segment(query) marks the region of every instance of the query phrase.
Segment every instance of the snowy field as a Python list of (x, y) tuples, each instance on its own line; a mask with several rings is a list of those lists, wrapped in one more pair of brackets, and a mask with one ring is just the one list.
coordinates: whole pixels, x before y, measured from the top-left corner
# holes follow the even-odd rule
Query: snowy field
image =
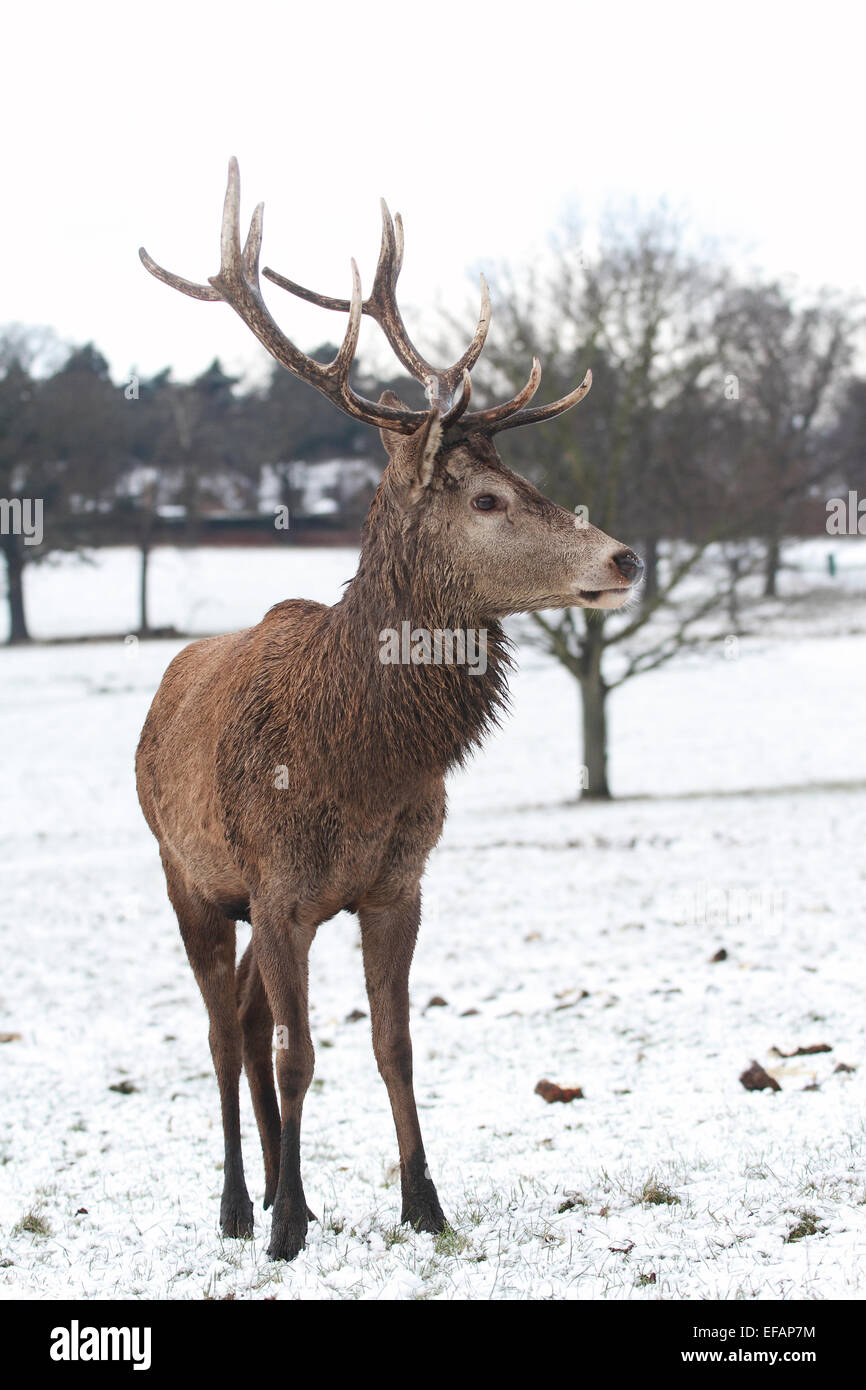
[[(841, 579), (828, 580), (819, 542), (794, 549), (803, 570), (784, 579), (796, 602), (766, 607), (732, 657), (721, 646), (629, 683), (612, 697), (612, 783), (620, 800), (604, 806), (574, 804), (579, 758), (577, 689), (559, 666), (523, 646), (511, 719), (450, 787), (450, 817), (425, 882), (425, 918), (412, 978), (416, 1081), (429, 1160), (454, 1231), (436, 1239), (401, 1228), (393, 1126), (370, 1046), (364, 987), (355, 919), (343, 915), (320, 929), (310, 963), (316, 1078), (305, 1108), (303, 1154), (306, 1195), (319, 1219), (294, 1265), (269, 1262), (261, 1158), (249, 1097), (243, 1093), (245, 1163), (258, 1226), (254, 1241), (227, 1241), (218, 1234), (222, 1137), (204, 1013), (164, 890), (156, 847), (137, 808), (132, 753), (152, 694), (179, 642), (103, 641), (0, 652), (3, 759), (0, 1045), (0, 1295), (31, 1298), (786, 1299), (866, 1296), (866, 700), (866, 542), (845, 542)], [(333, 601), (355, 566), (350, 551), (163, 551), (154, 555), (154, 621), (203, 632), (252, 623), (277, 599), (298, 594)], [(134, 624), (135, 556), (116, 550), (86, 569), (68, 560), (27, 577), (34, 633), (122, 633)], [(783, 1089), (748, 1093), (738, 1078), (753, 1058), (771, 1070)], [(585, 1099), (549, 1105), (533, 1089), (541, 1078), (583, 1089)], [(831, 1050), (781, 1061), (775, 1054), (818, 1044)]]

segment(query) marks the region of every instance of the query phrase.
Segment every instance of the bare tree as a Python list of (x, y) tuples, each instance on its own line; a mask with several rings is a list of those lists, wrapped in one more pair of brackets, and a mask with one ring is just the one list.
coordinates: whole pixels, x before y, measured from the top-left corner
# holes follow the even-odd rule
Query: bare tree
[[(24, 598), (25, 567), (58, 550), (79, 550), (95, 538), (95, 525), (101, 505), (105, 505), (123, 455), (120, 397), (110, 380), (106, 362), (91, 345), (73, 351), (59, 368), (45, 375), (62, 350), (48, 330), (32, 331), (15, 326), (0, 338), (0, 491), (4, 505), (0, 538), (6, 569), (10, 627), (9, 642), (29, 641)], [(35, 525), (24, 525), (31, 512)]]
[(189, 545), (197, 542), (201, 515), (206, 509), (254, 508), (263, 458), (261, 432), (257, 423), (257, 393), (236, 391), (237, 380), (225, 373), (217, 359), (205, 371), (191, 382), (174, 382), (169, 368), (139, 383), (138, 397), (128, 408), (130, 444), (118, 513), (123, 532), (131, 536), (139, 552), (139, 635), (151, 635), (148, 611), (148, 579), (150, 559), (157, 537), (161, 510), (168, 506), (182, 508), (186, 519), (184, 538)]
[(720, 603), (716, 586), (709, 594), (692, 581), (711, 543), (728, 533), (728, 508), (715, 512), (707, 492), (729, 427), (714, 325), (726, 281), (719, 267), (685, 252), (678, 225), (661, 213), (613, 230), (599, 255), (588, 256), (572, 236), (562, 238), (547, 272), (507, 270), (493, 282), (498, 316), (505, 318), (506, 334), (489, 351), (493, 371), (487, 380), (514, 379), (519, 359), (528, 342), (541, 343), (550, 390), (572, 378), (577, 362), (593, 366), (593, 411), (553, 422), (542, 439), (508, 441), (502, 449), (509, 462), (602, 529), (643, 535), (648, 577), (640, 605), (617, 621), (599, 613), (533, 614), (534, 641), (558, 660), (579, 683), (582, 705), (583, 795), (593, 798), (609, 798), (607, 704), (609, 693), (634, 676), (659, 667), (685, 648), (707, 640), (706, 619)]
[(856, 492), (861, 502), (866, 496), (866, 379), (857, 376), (849, 379), (846, 385), (835, 426), (830, 436), (829, 447), (831, 466), (841, 481)]
[(731, 287), (718, 320), (719, 344), (727, 372), (736, 387), (739, 407), (745, 421), (744, 458), (759, 515), (756, 528), (764, 543), (764, 595), (775, 596), (785, 534), (794, 507), (832, 472), (834, 460), (825, 443), (828, 424), (839, 404), (858, 331), (858, 309), (852, 301), (826, 290), (810, 301), (797, 304), (793, 293), (776, 282)]

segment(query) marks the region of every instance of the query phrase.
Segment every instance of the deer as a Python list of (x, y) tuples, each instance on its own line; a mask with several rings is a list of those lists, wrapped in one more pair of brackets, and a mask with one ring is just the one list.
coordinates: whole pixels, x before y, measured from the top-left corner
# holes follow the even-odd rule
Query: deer
[[(481, 276), (481, 310), (473, 341), (455, 364), (436, 369), (422, 357), (408, 336), (395, 296), (403, 258), (403, 226), (382, 201), (381, 248), (370, 295), (365, 299), (354, 259), (349, 300), (320, 295), (265, 267), (267, 280), (305, 301), (349, 316), (341, 347), (328, 365), (306, 356), (284, 335), (264, 302), (259, 271), (263, 205), (256, 207), (243, 248), (240, 239), (240, 174), (233, 158), (223, 207), (220, 272), (201, 285), (164, 270), (141, 248), (141, 262), (159, 281), (199, 301), (228, 303), (275, 360), (351, 417), (379, 429), (387, 460), (363, 529), (357, 571), (333, 606), (297, 598), (276, 603), (253, 628), (194, 641), (171, 660), (150, 707), (135, 756), (138, 798), (159, 849), (168, 894), (208, 1016), (210, 1047), (220, 1095), (225, 1156), (220, 1222), (224, 1236), (246, 1238), (253, 1234), (253, 1210), (244, 1175), (239, 1102), (240, 1073), (246, 1072), (264, 1160), (264, 1210), (273, 1207), (269, 1258), (292, 1261), (304, 1247), (310, 1219), (301, 1176), (300, 1120), (315, 1064), (308, 1009), (308, 956), (318, 928), (344, 909), (358, 918), (375, 1059), (390, 1102), (399, 1153), (403, 1221), (419, 1232), (440, 1233), (447, 1224), (427, 1162), (414, 1095), (409, 976), (421, 915), (421, 879), (446, 817), (445, 776), (463, 764), (507, 707), (511, 646), (502, 624), (511, 615), (568, 607), (614, 610), (633, 594), (644, 565), (635, 552), (552, 501), (503, 464), (492, 441), (498, 431), (544, 422), (579, 404), (591, 386), (591, 372), (567, 396), (545, 406), (530, 406), (542, 376), (535, 357), (525, 386), (507, 402), (470, 411), (471, 371), (484, 346), (490, 321), (490, 292)], [(377, 322), (399, 363), (425, 390), (425, 409), (410, 409), (391, 391), (372, 401), (358, 395), (349, 380), (363, 314)], [(380, 635), (408, 620), (415, 631), (484, 632), (487, 640), (484, 670), (454, 661), (382, 661)], [(236, 964), (236, 922), (252, 926), (249, 944)]]

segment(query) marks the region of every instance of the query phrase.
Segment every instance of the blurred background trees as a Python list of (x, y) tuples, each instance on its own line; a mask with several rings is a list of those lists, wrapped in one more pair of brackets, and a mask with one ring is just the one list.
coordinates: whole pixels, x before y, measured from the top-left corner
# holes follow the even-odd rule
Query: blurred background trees
[[(123, 448), (125, 429), (122, 398), (110, 380), (106, 361), (92, 345), (65, 352), (50, 331), (13, 326), (0, 334), (0, 496), (5, 504), (0, 535), (5, 566), (11, 643), (29, 640), (24, 597), (24, 577), (27, 564), (42, 561), (57, 550), (78, 550), (100, 541), (96, 521), (100, 508), (109, 504), (116, 462)], [(39, 505), (41, 518), (38, 534), (24, 535), (9, 504), (19, 502)]]
[[(782, 546), (797, 505), (857, 454), (858, 395), (847, 379), (858, 325), (854, 307), (828, 295), (801, 307), (777, 285), (741, 285), (716, 259), (689, 251), (677, 223), (662, 213), (609, 229), (597, 255), (585, 253), (573, 228), (541, 271), (505, 268), (493, 279), (497, 332), (473, 374), (488, 394), (520, 388), (534, 351), (544, 363), (543, 397), (563, 396), (592, 364), (593, 388), (587, 403), (538, 430), (508, 432), (499, 438), (503, 458), (564, 506), (640, 551), (648, 568), (638, 605), (622, 616), (578, 610), (532, 616), (537, 642), (566, 668), (580, 686), (584, 756), (582, 794), (609, 797), (607, 697), (621, 683), (668, 661), (684, 649), (737, 631), (741, 585), (761, 566), (766, 595), (775, 595)], [(835, 418), (839, 435), (835, 449), (827, 431)]]
[(741, 449), (757, 506), (755, 524), (764, 547), (764, 594), (775, 596), (783, 543), (795, 506), (809, 497), (815, 487), (825, 483), (836, 465), (827, 437), (849, 388), (848, 374), (854, 353), (858, 316), (856, 305), (828, 291), (809, 301), (799, 303), (780, 283), (759, 283), (731, 287), (719, 314), (717, 328), (719, 352), (740, 387)]

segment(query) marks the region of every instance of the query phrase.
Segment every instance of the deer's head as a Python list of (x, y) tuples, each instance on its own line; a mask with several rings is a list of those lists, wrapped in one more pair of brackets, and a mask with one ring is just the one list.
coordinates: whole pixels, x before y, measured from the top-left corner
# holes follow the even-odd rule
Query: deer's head
[[(220, 273), (201, 286), (161, 269), (141, 248), (142, 262), (155, 277), (195, 299), (228, 302), (278, 362), (329, 397), (345, 414), (380, 428), (389, 460), (375, 504), (399, 522), (400, 535), (411, 536), (420, 564), (435, 564), (451, 591), (486, 617), (570, 606), (606, 609), (621, 607), (642, 575), (643, 564), (633, 551), (544, 497), (536, 488), (504, 466), (492, 442), (497, 431), (551, 419), (576, 405), (591, 388), (591, 372), (568, 396), (542, 407), (530, 407), (542, 377), (537, 357), (525, 386), (511, 400), (484, 410), (470, 411), (471, 371), (484, 346), (490, 321), (490, 301), (483, 275), (481, 312), (473, 341), (456, 364), (438, 370), (424, 360), (410, 340), (396, 302), (396, 284), (403, 260), (403, 228), (382, 203), (382, 244), (371, 295), (363, 300), (357, 265), (352, 261), (353, 294), (348, 301), (318, 294), (265, 267), (263, 273), (271, 282), (312, 303), (349, 314), (343, 345), (332, 362), (323, 366), (299, 351), (280, 330), (262, 299), (259, 272), (263, 205), (257, 205), (243, 249), (240, 242), (238, 165), (231, 159), (223, 217)], [(363, 313), (378, 322), (400, 363), (426, 390), (430, 409), (413, 411), (388, 391), (375, 403), (357, 394), (348, 381)]]
[[(389, 459), (380, 490), (380, 500), (400, 510), (404, 528), (409, 528), (420, 564), (434, 569), (465, 608), (488, 619), (515, 613), (569, 607), (613, 609), (624, 604), (643, 569), (641, 560), (617, 541), (552, 501), (504, 465), (487, 433), (473, 432), (448, 438), (434, 414), (410, 437), (383, 429), (382, 433)], [(387, 392), (382, 401), (393, 405), (398, 399)]]

